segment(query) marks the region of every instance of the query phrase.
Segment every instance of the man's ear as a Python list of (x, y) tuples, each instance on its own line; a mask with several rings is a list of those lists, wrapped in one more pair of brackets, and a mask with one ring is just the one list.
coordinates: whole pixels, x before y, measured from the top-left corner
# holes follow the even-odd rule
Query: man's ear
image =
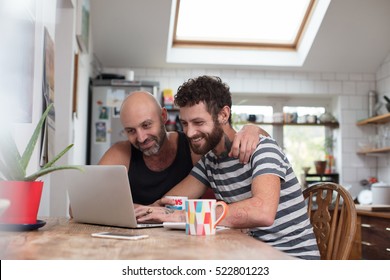
[(220, 124), (224, 124), (228, 123), (231, 111), (229, 106), (224, 106), (221, 110), (218, 115), (218, 120)]
[(166, 123), (168, 119), (168, 113), (166, 108), (164, 106), (161, 111), (161, 113), (163, 124), (167, 124)]

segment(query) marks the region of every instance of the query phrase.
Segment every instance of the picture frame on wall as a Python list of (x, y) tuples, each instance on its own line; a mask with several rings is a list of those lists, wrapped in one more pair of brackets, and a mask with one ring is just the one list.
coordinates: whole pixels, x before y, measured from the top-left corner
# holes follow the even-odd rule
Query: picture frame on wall
[(78, 0), (77, 13), (78, 14), (77, 21), (77, 31), (76, 36), (79, 48), (82, 53), (88, 53), (89, 43), (89, 36), (90, 14), (90, 4), (89, 0)]
[[(42, 85), (43, 103), (44, 101), (43, 108), (46, 109), (50, 104), (54, 103), (55, 97), (55, 46), (54, 41), (46, 27), (44, 29), (43, 63), (43, 76)], [(44, 165), (54, 158), (55, 121), (55, 111), (54, 106), (49, 113), (44, 125), (42, 133), (43, 136), (41, 146), (40, 165), (43, 166)]]
[(74, 63), (73, 82), (73, 88), (72, 113), (77, 117), (78, 96), (77, 91), (78, 93), (78, 65), (79, 55), (80, 54), (76, 53), (74, 55)]

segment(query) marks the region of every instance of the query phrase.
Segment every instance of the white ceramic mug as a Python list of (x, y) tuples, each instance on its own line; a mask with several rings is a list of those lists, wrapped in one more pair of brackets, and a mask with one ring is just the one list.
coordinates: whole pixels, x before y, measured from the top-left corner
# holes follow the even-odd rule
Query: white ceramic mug
[[(186, 235), (214, 235), (216, 231), (216, 227), (218, 223), (220, 223), (227, 213), (227, 204), (222, 201), (218, 201), (218, 202), (214, 199), (190, 199), (185, 202), (186, 220)], [(218, 206), (222, 207), (223, 211), (220, 217), (216, 218), (216, 209)]]

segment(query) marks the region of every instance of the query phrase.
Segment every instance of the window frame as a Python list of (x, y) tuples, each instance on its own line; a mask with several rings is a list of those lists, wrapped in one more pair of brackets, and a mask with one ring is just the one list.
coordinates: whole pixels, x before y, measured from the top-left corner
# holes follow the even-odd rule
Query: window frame
[(302, 39), (304, 31), (310, 23), (310, 19), (318, 0), (310, 0), (309, 4), (301, 23), (299, 27), (293, 43), (257, 42), (243, 42), (223, 41), (201, 40), (188, 40), (178, 39), (177, 32), (177, 28), (180, 6), (180, 0), (176, 0), (176, 5), (174, 21), (174, 25), (172, 43), (172, 47), (190, 47), (223, 48), (229, 48), (252, 49), (270, 49), (297, 50), (298, 46)]

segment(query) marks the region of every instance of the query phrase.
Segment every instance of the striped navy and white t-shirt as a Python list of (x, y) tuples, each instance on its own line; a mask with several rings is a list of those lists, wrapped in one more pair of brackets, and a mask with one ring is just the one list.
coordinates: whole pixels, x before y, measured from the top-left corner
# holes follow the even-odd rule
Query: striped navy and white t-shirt
[(248, 164), (241, 164), (238, 159), (226, 157), (227, 158), (219, 158), (211, 151), (202, 157), (192, 170), (190, 174), (207, 186), (212, 188), (217, 199), (230, 203), (241, 201), (252, 197), (251, 187), (252, 181), (256, 176), (260, 176), (266, 174), (273, 174), (281, 178), (281, 183), (280, 198), (275, 220), (272, 226), (251, 228), (250, 231), (253, 236), (290, 255), (304, 259), (319, 259), (319, 253), (314, 233), (307, 214), (307, 208), (304, 201), (300, 185), (287, 158), (273, 138), (261, 136), (259, 143)]

